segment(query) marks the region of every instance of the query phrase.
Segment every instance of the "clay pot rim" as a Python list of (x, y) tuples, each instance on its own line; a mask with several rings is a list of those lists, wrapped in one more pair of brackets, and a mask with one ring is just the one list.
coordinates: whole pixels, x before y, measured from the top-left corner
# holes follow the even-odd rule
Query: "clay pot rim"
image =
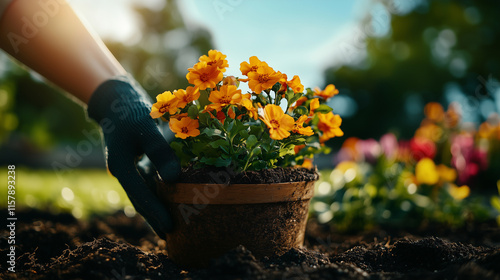
[(194, 205), (207, 204), (248, 204), (273, 203), (308, 200), (312, 198), (314, 193), (314, 185), (316, 181), (302, 181), (300, 182), (270, 183), (268, 184), (210, 184), (177, 183), (169, 186), (161, 184), (157, 193), (171, 203), (178, 203)]

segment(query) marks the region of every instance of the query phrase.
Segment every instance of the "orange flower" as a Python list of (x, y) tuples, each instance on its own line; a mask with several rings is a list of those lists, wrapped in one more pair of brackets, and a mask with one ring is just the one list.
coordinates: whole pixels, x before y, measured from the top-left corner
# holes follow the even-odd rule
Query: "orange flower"
[(302, 165), (299, 166), (305, 168), (309, 169), (312, 169), (314, 167), (313, 162), (313, 160), (309, 158), (305, 158), (302, 164)]
[(244, 76), (245, 75), (248, 76), (248, 73), (251, 72), (256, 72), (259, 67), (263, 66), (267, 66), (267, 63), (263, 61), (261, 61), (255, 56), (253, 56), (249, 58), (249, 62), (251, 63), (246, 62), (242, 62), (240, 65), (240, 70)]
[(312, 116), (313, 115), (315, 110), (319, 108), (320, 104), (319, 99), (317, 98), (315, 98), (311, 100), (310, 105), (310, 114), (308, 115)]
[(449, 105), (444, 117), (445, 125), (445, 126), (449, 128), (453, 128), (457, 126), (459, 124), (461, 117), (460, 108), (458, 104), (454, 102)]
[(330, 98), (339, 93), (338, 88), (337, 90), (333, 84), (329, 84), (324, 90), (320, 90), (317, 86), (314, 90), (315, 97), (316, 96), (323, 98), (325, 100), (329, 99)]
[(340, 128), (342, 121), (341, 117), (339, 115), (335, 115), (331, 112), (330, 112), (326, 114), (320, 114), (318, 115), (319, 119), (318, 125), (318, 129), (322, 131), (323, 135), (321, 140), (325, 141), (331, 138), (338, 136), (343, 136), (344, 134), (342, 130)]
[(290, 107), (291, 112), (292, 111), (298, 107), (304, 104), (308, 99), (306, 96), (303, 96), (301, 97), (296, 101), (294, 105)]
[[(281, 73), (281, 77), (279, 81), (279, 82), (281, 85), (280, 89), (277, 91), (282, 92), (287, 90), (287, 75), (278, 71), (278, 73)], [(284, 97), (285, 95), (283, 94), (282, 96)]]
[[(188, 113), (180, 113), (182, 114), (177, 114), (170, 116), (170, 119), (174, 119), (179, 120), (183, 118), (188, 116)], [(164, 120), (168, 122), (170, 120)]]
[(238, 104), (242, 99), (241, 89), (240, 91), (235, 85), (222, 85), (219, 90), (214, 90), (210, 93), (209, 100), (213, 103), (210, 107), (215, 109), (218, 111), (221, 109), (218, 109), (230, 104)]
[(194, 85), (201, 90), (205, 90), (207, 88), (211, 88), (215, 87), (217, 83), (223, 79), (223, 74), (217, 67), (217, 65), (211, 65), (213, 66), (208, 65), (206, 61), (202, 61), (195, 64), (193, 68), (188, 68), (189, 72), (186, 76), (188, 82)]
[(253, 102), (248, 98), (243, 98), (240, 103), (242, 106), (246, 108), (250, 117), (256, 120), (258, 119), (258, 109), (253, 106)]
[(224, 68), (228, 67), (228, 62), (226, 59), (227, 56), (216, 50), (211, 50), (208, 52), (208, 56), (206, 55), (201, 56), (199, 60), (200, 62), (203, 61), (207, 62), (208, 67), (209, 66), (216, 66), (221, 72), (225, 72), (227, 70)]
[(292, 79), (293, 80), (288, 81), (287, 84), (294, 92), (295, 93), (300, 93), (304, 91), (304, 87), (301, 83), (299, 76), (295, 75)]
[(150, 116), (154, 119), (162, 117), (165, 113), (169, 112), (171, 114), (175, 114), (178, 108), (177, 103), (178, 105), (178, 100), (175, 95), (174, 95), (169, 91), (165, 91), (164, 93), (157, 95), (156, 99), (157, 101), (152, 107), (150, 114)]
[(303, 127), (303, 123), (307, 120), (308, 117), (306, 115), (302, 115), (297, 121), (294, 126), (292, 130), (292, 132), (308, 136), (310, 136), (314, 134), (313, 129), (312, 131), (311, 127)]
[(223, 85), (233, 85), (238, 86), (239, 82), (237, 78), (233, 76), (228, 76), (223, 79)]
[(293, 129), (294, 125), (294, 119), (290, 116), (284, 113), (281, 107), (273, 104), (269, 104), (264, 107), (264, 116), (261, 118), (266, 125), (267, 125), (269, 129), (270, 137), (275, 140), (280, 140), (285, 138), (291, 135), (289, 131)]
[(296, 153), (297, 155), (300, 151), (301, 150), (307, 146), (304, 145), (296, 145), (294, 148), (295, 155)]
[(177, 106), (180, 108), (184, 108), (185, 106), (193, 101), (198, 99), (200, 95), (199, 89), (195, 87), (189, 86), (186, 90), (180, 89), (173, 92), (173, 93), (176, 97), (178, 99), (178, 103)]
[(424, 108), (424, 113), (427, 118), (435, 122), (441, 122), (444, 120), (445, 114), (442, 105), (436, 102), (431, 102), (427, 104), (426, 104)]
[(282, 73), (276, 72), (270, 67), (266, 65), (260, 67), (254, 72), (248, 72), (249, 81), (248, 85), (251, 90), (258, 94), (264, 90), (269, 89), (281, 79)]
[(194, 137), (199, 135), (200, 133), (199, 129), (199, 124), (198, 120), (191, 119), (190, 117), (185, 117), (179, 120), (174, 118), (170, 120), (169, 125), (170, 129), (175, 133), (175, 137), (183, 139), (185, 139), (188, 137)]
[(443, 134), (443, 131), (441, 127), (437, 125), (432, 122), (426, 123), (424, 123), (425, 119), (421, 125), (415, 132), (415, 137), (420, 137), (428, 139), (434, 142), (438, 142), (441, 138)]

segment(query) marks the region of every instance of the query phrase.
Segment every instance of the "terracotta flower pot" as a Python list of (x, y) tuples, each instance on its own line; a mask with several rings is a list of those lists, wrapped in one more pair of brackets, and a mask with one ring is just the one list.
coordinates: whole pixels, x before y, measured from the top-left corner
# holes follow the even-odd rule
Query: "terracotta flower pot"
[(166, 236), (168, 256), (178, 264), (185, 267), (200, 267), (207, 266), (211, 258), (220, 256), (241, 244), (247, 248), (258, 258), (275, 254), (280, 255), (293, 247), (299, 247), (303, 246), (309, 203), (314, 191), (314, 181), (271, 184), (234, 184), (230, 185), (214, 184), (192, 184), (182, 183), (171, 186), (160, 184), (158, 191), (160, 197), (168, 206), (175, 224), (175, 230)]

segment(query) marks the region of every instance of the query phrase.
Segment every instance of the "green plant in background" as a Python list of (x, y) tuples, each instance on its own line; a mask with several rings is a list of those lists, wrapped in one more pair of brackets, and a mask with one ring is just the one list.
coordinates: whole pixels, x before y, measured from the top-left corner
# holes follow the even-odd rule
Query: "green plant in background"
[[(468, 197), (469, 191), (467, 186), (457, 187), (452, 183), (444, 180), (445, 174), (433, 174), (432, 166), (424, 166), (431, 164), (425, 160), (421, 161), (415, 166), (409, 166), (401, 162), (389, 160), (384, 156), (380, 156), (373, 165), (366, 162), (343, 161), (332, 171), (322, 171), (322, 180), (316, 185), (316, 196), (312, 199), (311, 210), (320, 223), (332, 223), (340, 231), (362, 230), (378, 225), (401, 228), (415, 228), (433, 222), (453, 227), (458, 227), (470, 220), (481, 221), (490, 217), (489, 210), (480, 197)], [(418, 177), (429, 177), (432, 181), (419, 181)]]
[(497, 185), (499, 196), (492, 196), (491, 199), (491, 204), (495, 210), (496, 212), (497, 217), (496, 218), (498, 224), (500, 227), (500, 179), (497, 183)]

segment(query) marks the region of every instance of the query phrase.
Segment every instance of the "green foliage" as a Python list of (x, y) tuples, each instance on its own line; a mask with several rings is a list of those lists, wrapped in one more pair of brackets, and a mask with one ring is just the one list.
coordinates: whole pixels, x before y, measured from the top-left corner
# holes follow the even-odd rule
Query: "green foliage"
[(441, 186), (419, 185), (413, 183), (413, 167), (399, 162), (388, 160), (382, 155), (374, 165), (364, 162), (358, 163), (349, 161), (340, 164), (332, 171), (322, 171), (311, 206), (312, 214), (322, 223), (331, 223), (340, 231), (358, 231), (371, 228), (378, 225), (396, 228), (415, 228), (430, 223), (436, 223), (454, 228), (462, 226), (469, 221), (483, 221), (491, 218), (491, 210), (482, 196), (473, 196), (462, 199), (453, 197), (450, 191), (451, 185), (445, 184)]
[[(346, 64), (328, 69), (325, 73), (327, 83), (334, 81), (341, 93), (353, 99), (357, 106), (356, 114), (348, 119), (349, 125), (345, 129), (346, 135), (354, 135), (361, 138), (379, 137), (388, 131), (395, 131), (404, 138), (410, 138), (421, 119), (421, 107), (429, 101), (448, 103), (449, 97), (444, 95), (450, 85), (457, 89), (453, 93), (461, 92), (467, 96), (459, 96), (468, 104), (462, 103), (472, 120), (482, 118), (478, 103), (496, 101), (495, 93), (500, 75), (500, 57), (496, 47), (500, 44), (500, 28), (497, 17), (500, 1), (437, 0), (402, 1), (383, 0), (372, 1), (372, 6), (366, 7), (368, 13), (352, 36), (356, 41), (343, 43), (341, 57)], [(371, 31), (387, 24), (390, 24), (388, 32), (382, 35)], [(403, 12), (399, 6), (417, 4), (413, 9)], [(366, 56), (357, 64), (355, 54), (365, 53), (366, 45)], [(376, 12), (379, 7), (385, 12)]]

